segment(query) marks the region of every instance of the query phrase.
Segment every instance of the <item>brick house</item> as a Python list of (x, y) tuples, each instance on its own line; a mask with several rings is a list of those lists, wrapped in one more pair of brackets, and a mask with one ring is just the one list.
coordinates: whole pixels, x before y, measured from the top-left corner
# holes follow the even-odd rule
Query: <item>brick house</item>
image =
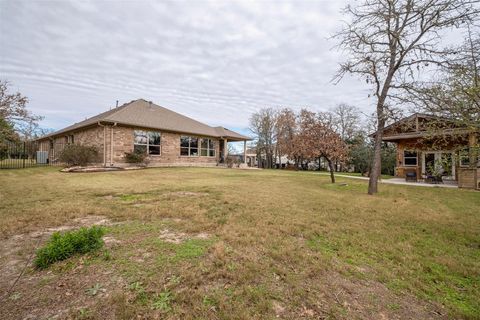
[(65, 145), (72, 143), (92, 146), (96, 146), (100, 155), (99, 160), (103, 166), (126, 166), (125, 153), (132, 152), (145, 152), (148, 156), (148, 166), (215, 166), (223, 163), (227, 155), (227, 143), (233, 141), (244, 141), (244, 148), (250, 138), (222, 127), (212, 127), (140, 98), (106, 112), (102, 113), (38, 139), (40, 149), (48, 154), (50, 161), (54, 161), (55, 154)]
[(436, 117), (424, 114), (417, 113), (385, 127), (382, 140), (386, 142), (391, 142), (397, 145), (395, 176), (404, 178), (408, 175), (420, 180), (424, 180), (436, 170), (440, 170), (444, 180), (456, 181), (459, 187), (480, 189), (480, 163), (478, 155), (479, 132), (464, 127), (460, 127), (449, 119)]

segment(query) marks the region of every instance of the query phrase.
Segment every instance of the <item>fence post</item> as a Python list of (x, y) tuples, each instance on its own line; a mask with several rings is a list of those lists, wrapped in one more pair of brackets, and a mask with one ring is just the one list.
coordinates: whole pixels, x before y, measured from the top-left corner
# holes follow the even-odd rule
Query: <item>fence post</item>
[(23, 152), (22, 156), (23, 162), (23, 168), (25, 168), (25, 157), (26, 147), (26, 143), (24, 140), (23, 145)]

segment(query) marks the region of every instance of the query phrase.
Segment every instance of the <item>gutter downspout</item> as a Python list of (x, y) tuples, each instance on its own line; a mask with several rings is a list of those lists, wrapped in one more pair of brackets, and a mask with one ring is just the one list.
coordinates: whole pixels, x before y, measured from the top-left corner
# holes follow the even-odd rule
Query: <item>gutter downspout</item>
[(106, 126), (101, 124), (100, 120), (98, 123), (98, 125), (104, 128), (103, 146), (103, 166), (106, 167)]
[(114, 137), (114, 127), (118, 125), (117, 124), (116, 121), (111, 127), (111, 147), (110, 162), (110, 166), (113, 166), (114, 162), (113, 164), (113, 153), (114, 149), (113, 145), (114, 139), (113, 141)]

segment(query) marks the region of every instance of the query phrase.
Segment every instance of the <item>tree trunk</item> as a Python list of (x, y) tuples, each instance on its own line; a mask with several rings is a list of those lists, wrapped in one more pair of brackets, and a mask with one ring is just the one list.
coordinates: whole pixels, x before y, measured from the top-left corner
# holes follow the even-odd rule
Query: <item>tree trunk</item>
[(335, 183), (334, 169), (334, 165), (332, 161), (328, 158), (326, 158), (327, 161), (329, 165), (330, 170), (330, 174), (331, 182), (334, 183)]
[[(380, 176), (381, 170), (381, 147), (382, 143), (383, 131), (385, 126), (386, 118), (384, 113), (385, 109), (385, 103), (395, 71), (395, 59), (393, 54), (391, 54), (390, 62), (389, 71), (382, 88), (381, 93), (378, 97), (377, 105), (376, 109), (377, 117), (377, 131), (375, 136), (375, 140), (373, 162), (370, 174), (368, 190), (368, 194), (372, 195), (373, 194), (378, 192), (378, 181)], [(396, 51), (396, 47), (392, 48), (392, 52)]]
[(375, 137), (374, 151), (373, 162), (371, 168), (369, 180), (368, 193), (371, 195), (378, 192), (378, 182), (381, 172), (381, 149), (382, 143), (383, 131), (385, 124), (385, 120), (383, 114), (383, 102), (378, 101), (380, 105), (380, 102), (382, 106), (378, 117), (377, 130)]
[(278, 153), (279, 167), (277, 168), (282, 169), (282, 165), (281, 152), (279, 151), (278, 151), (277, 155)]

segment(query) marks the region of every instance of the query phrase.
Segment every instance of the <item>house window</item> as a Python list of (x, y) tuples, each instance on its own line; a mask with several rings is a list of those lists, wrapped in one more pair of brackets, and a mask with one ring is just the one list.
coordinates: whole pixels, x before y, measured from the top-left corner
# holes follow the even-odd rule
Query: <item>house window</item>
[[(470, 166), (470, 162), (471, 152), (475, 152), (476, 151), (469, 148), (464, 148), (466, 149), (460, 150), (459, 154), (459, 158), (460, 166), (464, 167), (468, 167)], [(480, 153), (480, 149), (477, 154), (479, 155), (478, 157), (477, 166), (478, 167), (480, 167)]]
[(407, 166), (417, 166), (417, 152), (415, 151), (409, 151), (405, 150), (404, 153), (404, 165)]
[(64, 138), (65, 144), (73, 144), (74, 142), (74, 135), (68, 135), (64, 136)]
[(183, 156), (198, 156), (199, 154), (199, 140), (197, 137), (187, 136), (181, 136), (180, 141), (180, 155)]
[(201, 148), (200, 155), (203, 156), (215, 157), (216, 150), (215, 143), (216, 142), (211, 139), (205, 138), (202, 138), (201, 141)]
[(147, 153), (150, 155), (160, 155), (161, 137), (160, 132), (150, 131), (134, 130), (134, 152), (139, 153)]

